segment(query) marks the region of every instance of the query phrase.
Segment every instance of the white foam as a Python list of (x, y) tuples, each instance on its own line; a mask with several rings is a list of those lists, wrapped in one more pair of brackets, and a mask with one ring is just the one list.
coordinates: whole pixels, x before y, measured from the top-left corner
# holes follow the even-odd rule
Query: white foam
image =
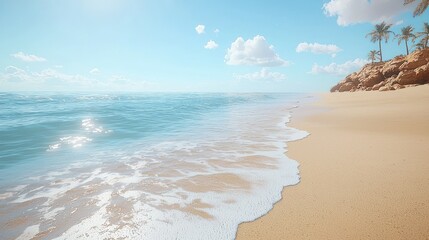
[(48, 212), (43, 215), (43, 218), (47, 220), (54, 219), (57, 214), (65, 210), (65, 207), (60, 207), (56, 208)]
[(17, 186), (16, 186), (12, 188), (11, 188), (7, 191), (13, 191), (17, 192), (22, 190), (29, 185), (19, 185)]
[(22, 234), (15, 239), (17, 240), (24, 240), (31, 239), (36, 236), (39, 232), (39, 230), (40, 224), (36, 224), (38, 225), (33, 225), (26, 228)]
[(97, 212), (89, 217), (83, 220), (78, 224), (75, 225), (70, 228), (60, 236), (54, 239), (103, 239), (108, 237), (110, 235), (106, 235), (106, 230), (107, 230), (104, 226), (106, 219), (107, 214), (106, 207), (110, 199), (112, 192), (106, 192), (100, 195), (96, 198), (100, 201), (96, 204), (99, 208)]
[[(101, 169), (97, 168), (91, 172), (89, 176), (83, 177), (78, 175), (77, 178), (63, 178), (62, 181), (63, 184), (57, 185), (43, 186), (32, 189), (25, 193), (22, 194), (17, 198), (10, 202), (13, 203), (21, 203), (32, 200), (42, 198), (46, 198), (49, 200), (45, 202), (45, 205), (50, 203), (62, 196), (68, 191), (72, 189), (80, 187), (90, 182), (96, 178), (98, 178), (100, 173)], [(50, 177), (55, 176), (55, 174), (47, 176)]]
[(14, 194), (13, 192), (6, 192), (1, 194), (0, 195), (0, 200), (8, 199), (9, 198), (15, 195)]

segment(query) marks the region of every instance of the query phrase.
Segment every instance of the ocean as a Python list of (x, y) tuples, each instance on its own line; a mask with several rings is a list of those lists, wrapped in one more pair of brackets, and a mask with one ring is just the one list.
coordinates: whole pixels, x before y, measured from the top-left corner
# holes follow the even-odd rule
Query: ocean
[(270, 94), (173, 93), (115, 94), (61, 93), (0, 93), (0, 239), (30, 239), (35, 237), (49, 239), (234, 239), (238, 224), (255, 219), (267, 213), (280, 198), (283, 187), (299, 183), (298, 163), (286, 156), (288, 142), (304, 138), (309, 133), (286, 126), (293, 110), (307, 97), (301, 94)]

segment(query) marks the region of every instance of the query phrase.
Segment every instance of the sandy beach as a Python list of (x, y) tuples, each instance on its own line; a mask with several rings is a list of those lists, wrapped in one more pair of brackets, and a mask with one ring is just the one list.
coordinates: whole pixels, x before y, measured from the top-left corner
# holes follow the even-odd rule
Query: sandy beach
[(236, 239), (429, 239), (429, 84), (390, 92), (366, 92), (322, 94), (320, 100), (297, 109), (290, 125), (312, 133), (306, 139), (289, 143), (287, 155), (300, 163), (301, 182), (295, 186), (285, 188), (282, 193), (283, 199), (266, 215), (253, 222), (240, 224)]

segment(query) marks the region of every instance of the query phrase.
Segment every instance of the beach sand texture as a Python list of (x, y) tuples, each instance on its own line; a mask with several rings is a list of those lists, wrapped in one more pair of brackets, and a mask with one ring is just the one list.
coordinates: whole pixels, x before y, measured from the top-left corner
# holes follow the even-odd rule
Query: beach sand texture
[(304, 107), (297, 110), (291, 123), (292, 127), (308, 131), (312, 134), (306, 139), (288, 144), (289, 151), (287, 155), (301, 164), (300, 168), (301, 182), (297, 185), (283, 189), (283, 199), (266, 215), (253, 222), (240, 224), (236, 239), (429, 239), (429, 84), (390, 92), (371, 92), (339, 93), (322, 95), (321, 100), (311, 106)]

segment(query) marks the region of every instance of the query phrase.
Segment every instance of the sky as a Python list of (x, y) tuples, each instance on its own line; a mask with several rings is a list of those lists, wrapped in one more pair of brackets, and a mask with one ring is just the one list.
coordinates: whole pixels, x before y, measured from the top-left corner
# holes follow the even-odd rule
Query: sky
[[(411, 13), (416, 4), (404, 6), (402, 0), (305, 0), (295, 1), (273, 0), (257, 1), (231, 0), (204, 1), (170, 0), (0, 0), (0, 91), (126, 91), (159, 92), (325, 92), (347, 75), (366, 64), (369, 51), (379, 47), (364, 36), (373, 29), (374, 24), (384, 21), (393, 24), (391, 30), (398, 33), (403, 26), (412, 25), (417, 32), (422, 31), (423, 23), (429, 21), (429, 11), (414, 18)], [(383, 43), (383, 59), (389, 59), (400, 54), (405, 54), (405, 45), (397, 42), (392, 36), (388, 43)]]

